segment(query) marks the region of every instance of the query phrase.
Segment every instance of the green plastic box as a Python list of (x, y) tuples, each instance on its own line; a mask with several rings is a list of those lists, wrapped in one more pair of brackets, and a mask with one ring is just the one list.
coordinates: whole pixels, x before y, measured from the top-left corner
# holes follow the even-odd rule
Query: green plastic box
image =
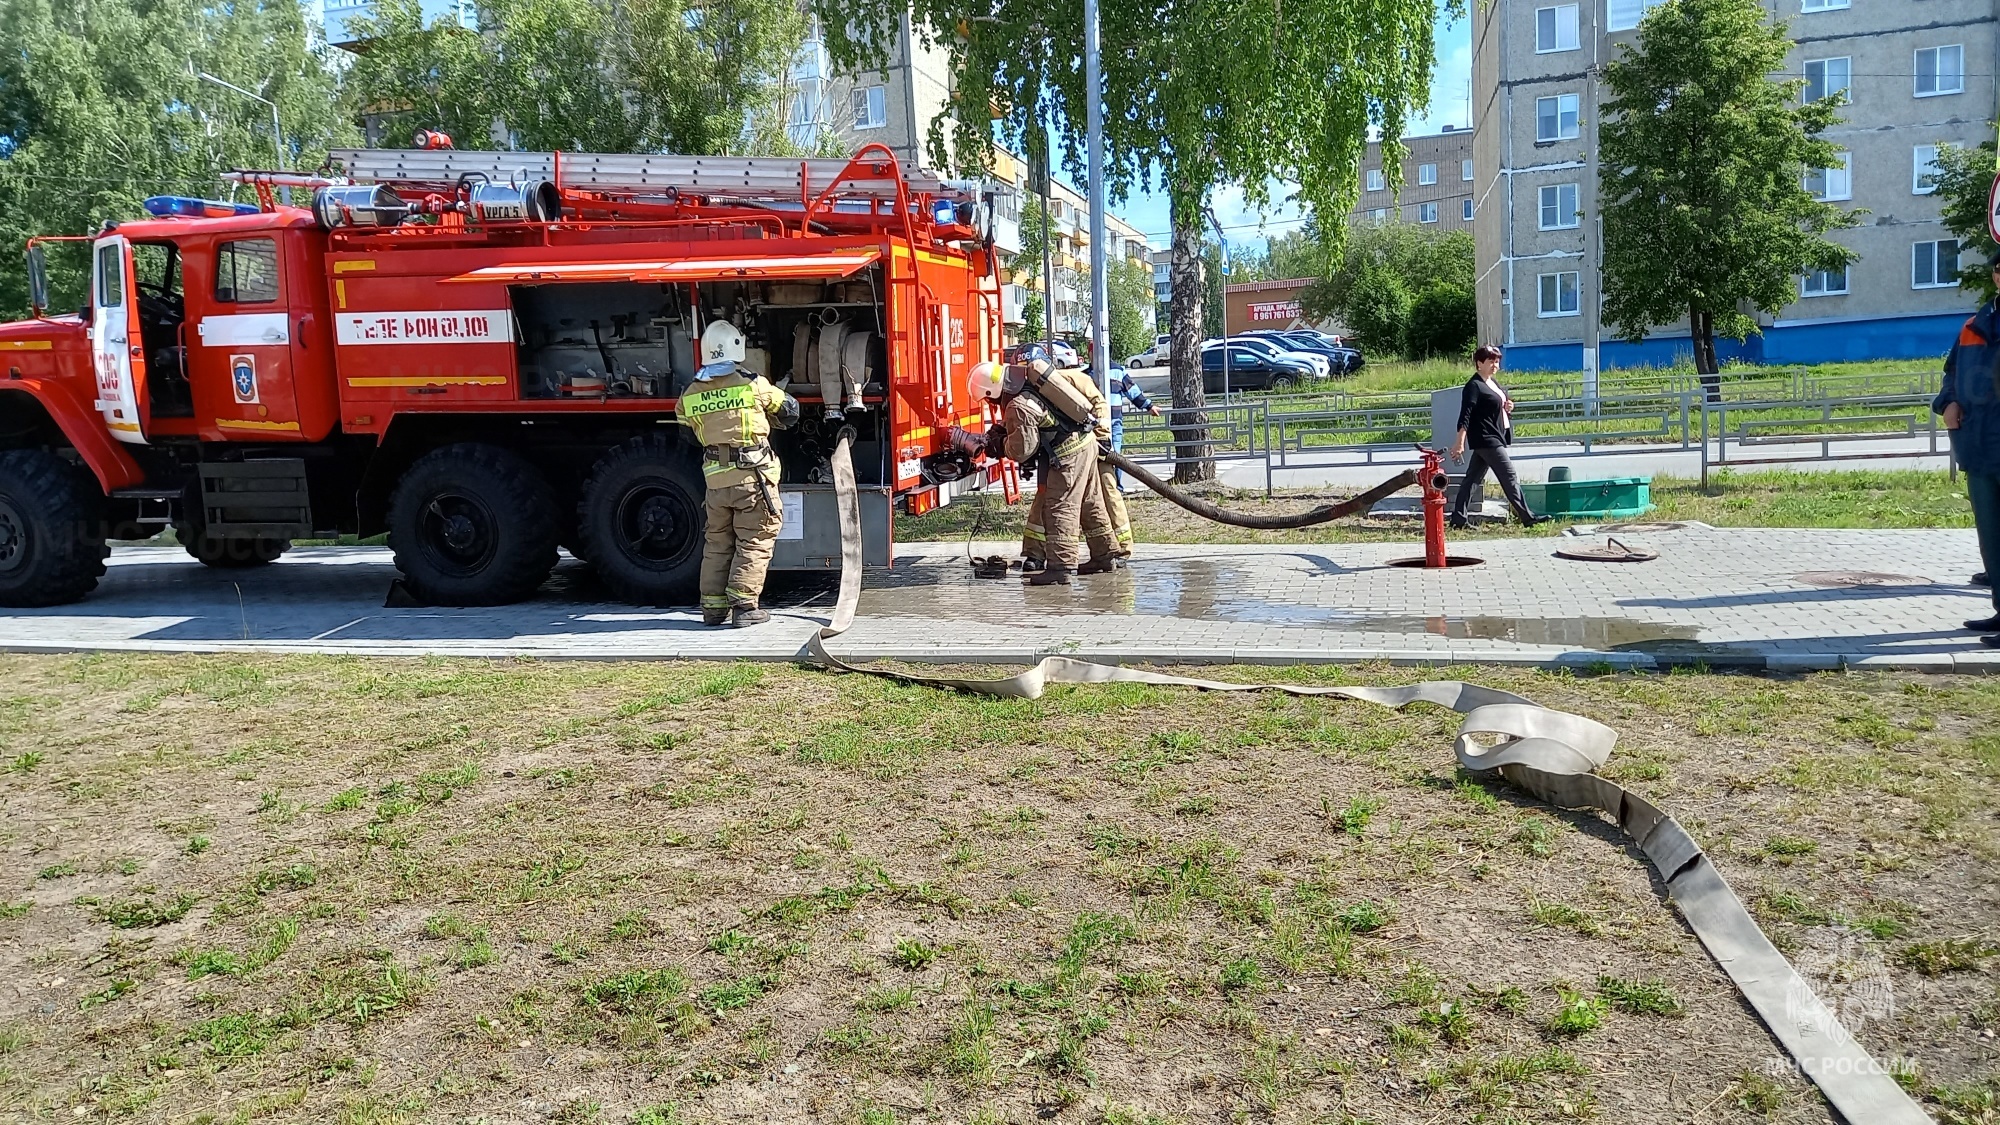
[(1552, 481), (1545, 483), (1523, 482), (1522, 489), (1529, 507), (1536, 513), (1559, 517), (1629, 518), (1643, 515), (1653, 507), (1650, 495), (1651, 477), (1626, 477), (1592, 480)]

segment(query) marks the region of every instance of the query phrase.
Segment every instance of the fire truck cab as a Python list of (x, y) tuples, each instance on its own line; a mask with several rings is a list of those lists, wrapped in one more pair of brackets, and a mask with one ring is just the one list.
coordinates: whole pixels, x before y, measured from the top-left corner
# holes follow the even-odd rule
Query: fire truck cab
[[(257, 206), (156, 197), (143, 218), (111, 223), (91, 238), (90, 303), (74, 315), (47, 314), (41, 242), (29, 244), (33, 319), (0, 326), (0, 605), (49, 605), (84, 597), (102, 576), (107, 539), (139, 539), (170, 525), (192, 556), (217, 568), (271, 563), (296, 539), (385, 533), (410, 591), (436, 605), (496, 604), (529, 596), (566, 550), (589, 563), (617, 597), (653, 605), (690, 600), (704, 533), (700, 453), (673, 411), (697, 364), (694, 348), (706, 323), (725, 318), (746, 332), (751, 366), (802, 400), (802, 423), (776, 435), (785, 521), (775, 568), (836, 568), (842, 549), (828, 457), (843, 426), (852, 428), (867, 563), (889, 562), (895, 513), (928, 511), (995, 470), (963, 452), (988, 416), (965, 382), (972, 365), (1001, 355), (1000, 281), (990, 237), (991, 200), (967, 186), (904, 170), (874, 145), (847, 162), (655, 156), (359, 150), (334, 154), (341, 176), (231, 173), (259, 193)], [(278, 203), (285, 190), (309, 196), (309, 207)]]

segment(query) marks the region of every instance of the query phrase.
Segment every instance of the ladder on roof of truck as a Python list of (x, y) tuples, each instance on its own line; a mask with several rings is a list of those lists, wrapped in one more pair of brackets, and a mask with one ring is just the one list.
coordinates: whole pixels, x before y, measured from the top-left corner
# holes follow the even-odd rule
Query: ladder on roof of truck
[[(905, 199), (922, 194), (961, 200), (973, 194), (965, 187), (923, 170), (869, 177), (854, 174), (854, 162), (838, 159), (484, 151), (445, 149), (341, 149), (330, 152), (331, 160), (353, 179), (388, 184), (453, 184), (469, 174), (500, 183), (513, 179), (545, 179), (565, 189), (639, 194), (672, 192), (791, 204), (814, 199), (837, 184), (839, 198), (896, 201), (900, 187)], [(882, 160), (875, 168), (897, 167)]]

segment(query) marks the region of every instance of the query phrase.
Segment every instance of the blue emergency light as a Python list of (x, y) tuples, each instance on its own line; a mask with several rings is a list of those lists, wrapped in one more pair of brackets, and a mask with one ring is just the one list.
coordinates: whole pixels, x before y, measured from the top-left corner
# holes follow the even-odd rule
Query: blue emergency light
[(940, 199), (934, 202), (933, 209), (933, 220), (940, 225), (948, 225), (957, 222), (957, 212), (953, 201)]
[(159, 217), (216, 218), (259, 213), (257, 205), (204, 200), (186, 197), (158, 196), (145, 199), (142, 206), (149, 214)]

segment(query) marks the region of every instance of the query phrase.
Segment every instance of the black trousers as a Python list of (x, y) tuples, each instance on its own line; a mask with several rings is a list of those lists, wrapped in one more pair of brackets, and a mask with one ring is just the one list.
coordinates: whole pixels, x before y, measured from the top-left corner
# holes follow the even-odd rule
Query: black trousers
[(1514, 469), (1505, 447), (1473, 447), (1468, 450), (1468, 465), (1451, 511), (1452, 517), (1463, 517), (1473, 489), (1482, 484), (1490, 470), (1499, 484), (1510, 508), (1517, 519), (1527, 522), (1532, 516), (1521, 490), (1517, 473)]

